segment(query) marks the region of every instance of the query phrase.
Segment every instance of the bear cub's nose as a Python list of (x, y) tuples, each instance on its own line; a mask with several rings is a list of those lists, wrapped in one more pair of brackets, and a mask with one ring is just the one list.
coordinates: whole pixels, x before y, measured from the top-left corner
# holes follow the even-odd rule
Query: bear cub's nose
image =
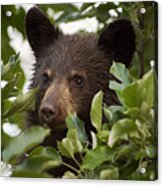
[(54, 119), (57, 115), (58, 113), (58, 109), (55, 107), (48, 105), (46, 105), (42, 107), (41, 110), (41, 114), (44, 120), (47, 121)]

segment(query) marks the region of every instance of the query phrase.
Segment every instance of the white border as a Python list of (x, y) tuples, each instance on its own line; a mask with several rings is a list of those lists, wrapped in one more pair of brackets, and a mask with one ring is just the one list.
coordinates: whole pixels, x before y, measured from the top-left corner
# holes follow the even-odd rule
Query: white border
[[(77, 186), (75, 185), (83, 186), (83, 184), (86, 186), (92, 186), (97, 185), (95, 186), (104, 185), (102, 186), (114, 185), (118, 186), (119, 185), (124, 186), (137, 185), (141, 186), (150, 185), (156, 184), (160, 186), (163, 185), (163, 180), (162, 176), (163, 172), (163, 144), (162, 146), (163, 140), (163, 114), (160, 112), (163, 112), (163, 102), (162, 98), (163, 92), (162, 86), (161, 86), (163, 82), (163, 51), (162, 53), (163, 47), (163, 16), (163, 0), (156, 0), (159, 4), (159, 34), (159, 46), (159, 180), (153, 182), (153, 181), (149, 182), (143, 181), (111, 181), (89, 180), (73, 180), (51, 179), (37, 179), (25, 178), (27, 179), (19, 178), (0, 178), (0, 185), (3, 186), (20, 186), (30, 186), (47, 186), (51, 185), (64, 186)], [(47, 0), (49, 1), (43, 0), (1, 0), (0, 3), (3, 4), (15, 4), (32, 3), (43, 4), (52, 3), (83, 2), (94, 2), (98, 0)], [(130, 0), (119, 0), (119, 2), (127, 2)], [(113, 2), (109, 0), (105, 0), (109, 2)], [(104, 0), (100, 0), (101, 2), (104, 1)]]

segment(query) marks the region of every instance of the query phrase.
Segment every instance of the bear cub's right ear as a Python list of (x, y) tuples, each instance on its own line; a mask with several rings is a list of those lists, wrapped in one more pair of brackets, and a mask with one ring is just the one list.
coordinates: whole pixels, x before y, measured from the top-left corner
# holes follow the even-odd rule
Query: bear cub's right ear
[(114, 21), (113, 22), (109, 24), (107, 28), (102, 32), (99, 38), (99, 42), (98, 43), (101, 49), (113, 60), (117, 62), (121, 62), (125, 64), (127, 67), (130, 66), (131, 60), (136, 48), (135, 30), (132, 24), (129, 20), (125, 19), (122, 19)]
[(54, 39), (58, 38), (59, 32), (59, 30), (54, 27), (44, 13), (39, 9), (36, 7), (32, 7), (28, 12), (26, 16), (25, 23), (26, 32), (28, 40), (34, 52), (36, 57), (38, 57), (48, 46), (48, 45), (54, 41)]

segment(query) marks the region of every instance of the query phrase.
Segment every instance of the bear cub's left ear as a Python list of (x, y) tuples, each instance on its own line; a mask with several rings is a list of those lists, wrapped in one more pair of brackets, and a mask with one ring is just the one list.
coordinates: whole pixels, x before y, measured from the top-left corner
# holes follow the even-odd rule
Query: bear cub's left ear
[(36, 57), (39, 57), (42, 53), (54, 40), (54, 39), (58, 38), (59, 32), (59, 30), (52, 25), (48, 18), (39, 8), (35, 7), (32, 7), (28, 12), (26, 16), (25, 23), (27, 37), (30, 44), (34, 52)]
[(110, 24), (108, 26), (101, 34), (99, 38), (98, 44), (103, 51), (113, 60), (117, 62), (121, 62), (125, 64), (127, 66), (129, 66), (132, 59), (132, 57), (135, 51), (135, 32), (133, 27), (130, 21), (126, 19), (120, 19), (122, 20), (118, 20), (114, 21)]

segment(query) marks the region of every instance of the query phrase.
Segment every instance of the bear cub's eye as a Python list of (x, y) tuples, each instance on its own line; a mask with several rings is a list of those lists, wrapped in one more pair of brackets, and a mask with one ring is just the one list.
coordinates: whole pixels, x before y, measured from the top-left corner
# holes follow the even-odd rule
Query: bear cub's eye
[(42, 76), (44, 83), (48, 83), (50, 80), (50, 78), (47, 72), (45, 72), (45, 74), (44, 72)]
[(80, 88), (84, 86), (84, 81), (83, 77), (79, 76), (80, 75), (75, 75), (72, 79), (72, 84), (76, 87)]
[(52, 72), (48, 69), (47, 69), (43, 72), (42, 77), (42, 79), (44, 83), (47, 83), (51, 81), (52, 79), (51, 80), (52, 76)]

